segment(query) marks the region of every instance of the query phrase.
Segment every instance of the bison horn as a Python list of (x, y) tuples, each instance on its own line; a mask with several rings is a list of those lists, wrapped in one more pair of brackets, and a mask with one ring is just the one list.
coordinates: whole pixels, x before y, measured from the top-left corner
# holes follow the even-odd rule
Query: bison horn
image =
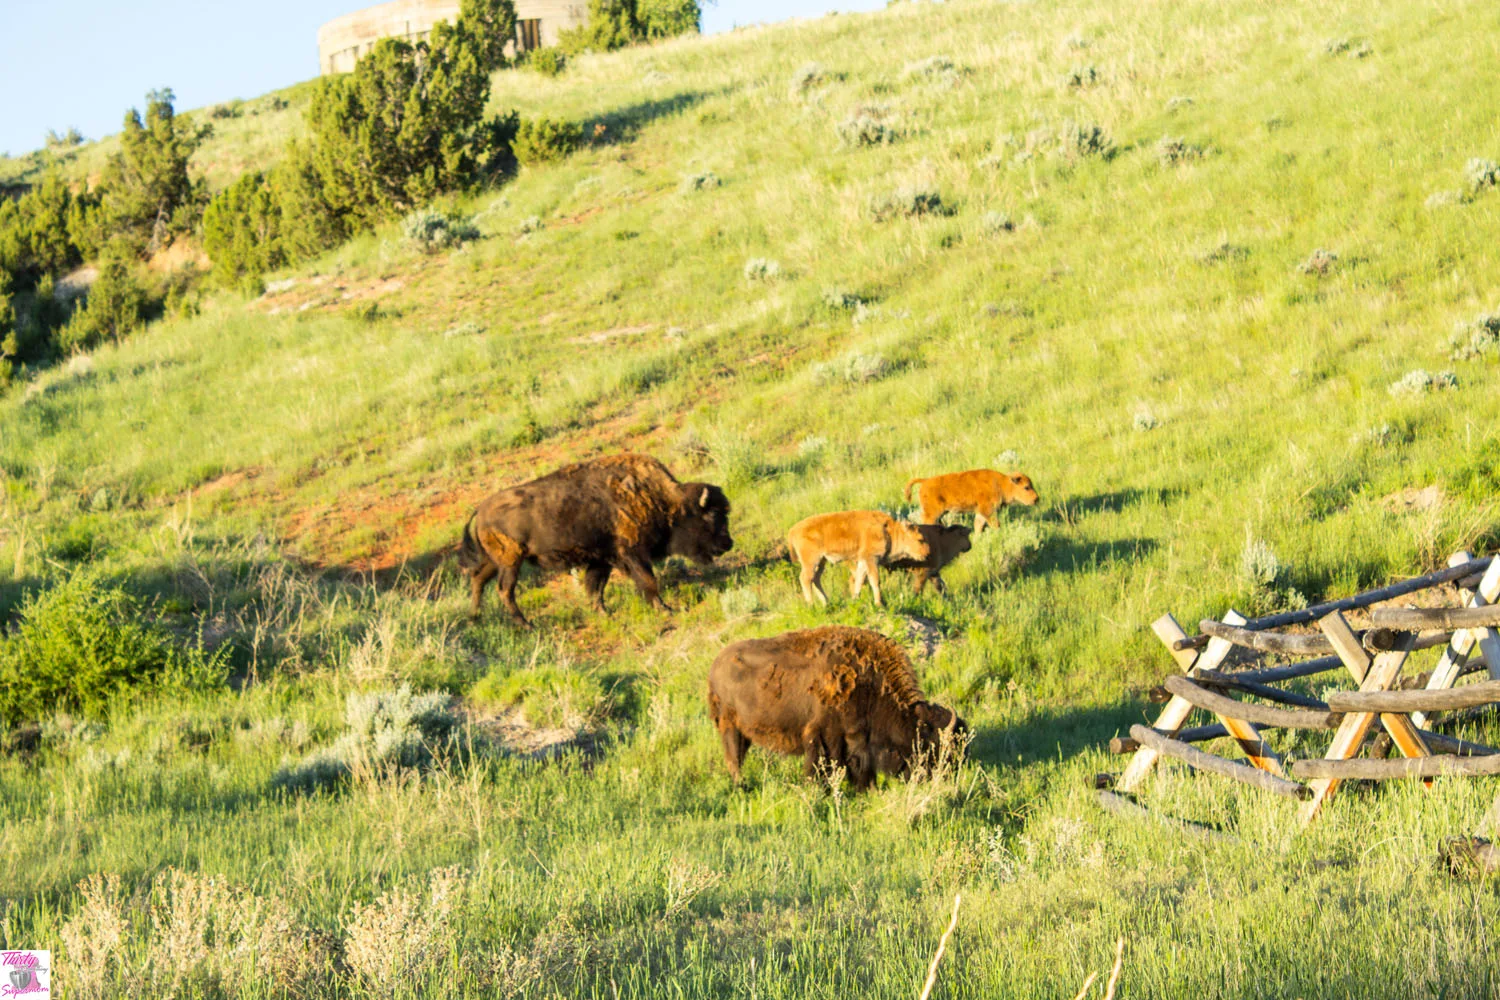
[(700, 494), (699, 506), (703, 508), (707, 508), (710, 498), (708, 489), (703, 489)]
[(950, 734), (956, 733), (956, 727), (958, 719), (957, 713), (949, 708), (950, 722), (944, 727), (944, 731)]

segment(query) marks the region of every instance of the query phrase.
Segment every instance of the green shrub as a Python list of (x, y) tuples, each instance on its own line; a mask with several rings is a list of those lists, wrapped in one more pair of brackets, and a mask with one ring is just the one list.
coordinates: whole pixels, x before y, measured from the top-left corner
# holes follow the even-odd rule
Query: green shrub
[(115, 246), (100, 263), (98, 276), (88, 292), (85, 304), (57, 334), (58, 346), (64, 351), (70, 353), (92, 349), (107, 341), (119, 342), (144, 322), (149, 298), (124, 247)]
[(891, 121), (892, 110), (885, 105), (862, 105), (852, 110), (849, 116), (836, 126), (836, 131), (843, 143), (850, 146), (869, 146), (891, 144), (900, 137), (899, 131)]
[(880, 380), (895, 372), (896, 367), (881, 354), (853, 352), (837, 359), (815, 365), (812, 370), (814, 381), (821, 385), (838, 384), (861, 384)]
[(800, 67), (794, 74), (790, 82), (789, 89), (792, 95), (799, 96), (828, 79), (827, 74), (823, 66), (816, 62), (809, 62)]
[(514, 154), (521, 163), (528, 165), (558, 161), (572, 154), (582, 144), (583, 130), (581, 124), (542, 117), (522, 121), (517, 130), (513, 144)]
[(451, 216), (431, 210), (420, 210), (409, 215), (404, 219), (402, 228), (404, 241), (425, 253), (435, 253), (458, 246), (478, 238), (481, 233), (470, 217)]
[(563, 31), (559, 38), (559, 47), (567, 54), (574, 55), (589, 51), (600, 52), (612, 51), (640, 41), (670, 37), (700, 31), (701, 10), (697, 0), (589, 0), (587, 21), (579, 27)]
[(223, 683), (225, 673), (222, 655), (207, 655), (198, 644), (182, 646), (140, 602), (124, 591), (103, 584), (95, 574), (82, 572), (52, 589), (28, 594), (19, 611), (17, 628), (0, 638), (0, 720), (12, 725), (61, 710), (96, 717), (103, 715), (113, 702), (130, 693), (161, 689), (206, 687)]
[(1162, 166), (1167, 167), (1175, 166), (1181, 163), (1199, 159), (1204, 155), (1203, 147), (1191, 144), (1181, 137), (1164, 136), (1156, 143), (1156, 153), (1158, 161)]
[(211, 129), (193, 127), (176, 115), (171, 89), (148, 92), (145, 117), (135, 108), (127, 112), (120, 138), (120, 150), (108, 160), (100, 186), (102, 194), (100, 224), (109, 239), (124, 239), (136, 253), (150, 254), (167, 245), (176, 236), (191, 232), (207, 199), (203, 180), (192, 181), (188, 168), (191, 157)]
[(1094, 158), (1109, 159), (1113, 157), (1115, 148), (1112, 140), (1106, 131), (1098, 124), (1077, 122), (1070, 120), (1064, 122), (1060, 139), (1060, 151), (1067, 159)]
[(527, 59), (527, 65), (533, 70), (546, 77), (558, 77), (563, 71), (566, 64), (566, 58), (560, 49), (554, 46), (549, 46), (536, 49), (530, 53)]
[(1459, 386), (1455, 373), (1446, 370), (1435, 374), (1419, 368), (1411, 371), (1388, 387), (1389, 393), (1394, 396), (1418, 395), (1433, 391), (1455, 389)]
[(420, 769), (457, 748), (456, 733), (462, 721), (451, 709), (452, 697), (440, 691), (414, 695), (407, 684), (399, 689), (364, 693), (348, 694), (345, 710), (346, 731), (331, 745), (307, 755), (299, 764), (283, 766), (272, 778), (273, 786), (308, 792), (336, 784), (357, 773), (380, 777), (404, 770)]
[(1448, 341), (1451, 360), (1472, 360), (1480, 358), (1493, 358), (1500, 354), (1500, 315), (1482, 314), (1471, 323), (1458, 323)]
[(257, 172), (243, 175), (212, 199), (204, 212), (203, 229), (205, 249), (211, 261), (213, 279), (225, 286), (236, 286), (287, 264), (281, 238), (281, 212), (265, 175)]

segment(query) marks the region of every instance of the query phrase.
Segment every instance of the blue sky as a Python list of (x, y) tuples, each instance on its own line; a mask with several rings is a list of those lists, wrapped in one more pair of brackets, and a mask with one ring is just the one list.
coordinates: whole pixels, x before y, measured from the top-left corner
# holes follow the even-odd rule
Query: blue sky
[[(316, 29), (322, 22), (367, 4), (367, 0), (206, 0), (1, 0), (4, 56), (0, 56), (0, 93), (7, 96), (0, 113), (0, 152), (21, 153), (41, 146), (48, 129), (78, 128), (91, 139), (117, 131), (127, 107), (140, 106), (148, 89), (171, 86), (184, 109), (249, 97), (314, 76), (317, 72)], [(705, 9), (704, 31), (715, 32), (745, 24), (840, 11), (871, 10), (884, 6), (884, 0), (723, 0)]]

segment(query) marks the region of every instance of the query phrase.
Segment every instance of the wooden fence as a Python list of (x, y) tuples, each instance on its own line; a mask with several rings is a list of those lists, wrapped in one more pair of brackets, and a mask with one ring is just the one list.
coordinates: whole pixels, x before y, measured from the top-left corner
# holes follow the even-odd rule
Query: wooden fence
[[(1500, 775), (1500, 750), (1457, 739), (1438, 730), (1500, 703), (1500, 557), (1477, 559), (1457, 552), (1444, 570), (1313, 607), (1249, 620), (1234, 612), (1200, 623), (1200, 635), (1190, 637), (1170, 614), (1154, 622), (1153, 630), (1180, 668), (1154, 694), (1165, 705), (1152, 726), (1133, 725), (1129, 736), (1111, 740), (1111, 751), (1132, 755), (1122, 775), (1105, 783), (1126, 794), (1140, 789), (1161, 757), (1300, 801), (1301, 822), (1311, 822), (1342, 781), (1408, 778), (1431, 783), (1436, 777)], [(1286, 730), (1314, 730), (1332, 733), (1323, 757), (1285, 762), (1266, 734)], [(1372, 606), (1449, 584), (1457, 589), (1463, 607), (1426, 609)], [(1330, 689), (1317, 697), (1280, 686), (1292, 680), (1334, 673)], [(1413, 652), (1442, 647), (1430, 671), (1402, 684)], [(1227, 665), (1236, 648), (1295, 660), (1291, 663)], [(1240, 759), (1208, 752), (1197, 744), (1228, 737), (1239, 747)], [(1368, 610), (1370, 626), (1356, 630), (1345, 613)], [(1214, 716), (1213, 724), (1186, 727), (1195, 713)], [(1319, 631), (1292, 633), (1278, 630), (1315, 623)], [(1483, 825), (1500, 821), (1499, 796)], [(1462, 677), (1483, 673), (1480, 682), (1458, 685)], [(1119, 810), (1120, 799), (1105, 791), (1105, 803)], [(1352, 690), (1331, 689), (1343, 680)], [(1401, 756), (1386, 759), (1393, 748)]]

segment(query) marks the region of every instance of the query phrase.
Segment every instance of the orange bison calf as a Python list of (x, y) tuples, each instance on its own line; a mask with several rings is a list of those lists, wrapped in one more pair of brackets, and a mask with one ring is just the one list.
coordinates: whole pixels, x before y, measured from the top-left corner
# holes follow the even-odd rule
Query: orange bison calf
[(762, 639), (741, 640), (724, 648), (711, 667), (708, 683), (708, 704), (711, 718), (721, 736), (726, 763), (734, 782), (740, 783), (742, 763), (751, 744), (784, 754), (804, 756), (804, 774), (812, 778), (823, 767), (843, 767), (856, 789), (867, 788), (878, 773), (905, 774), (919, 748), (936, 746), (945, 731), (951, 736), (967, 729), (955, 711), (924, 699), (909, 660), (899, 645), (875, 632), (843, 626), (828, 626)]
[(894, 559), (926, 560), (930, 554), (928, 544), (915, 526), (902, 523), (880, 511), (852, 511), (817, 515), (804, 519), (789, 530), (787, 538), (789, 552), (801, 568), (800, 580), (806, 602), (813, 603), (815, 595), (825, 607), (829, 602), (820, 582), (825, 562), (853, 562), (852, 595), (857, 600), (864, 582), (868, 580), (877, 606), (884, 606), (878, 578), (878, 566)]
[(914, 571), (916, 575), (916, 593), (920, 595), (930, 579), (940, 595), (946, 593), (946, 586), (941, 576), (941, 570), (961, 554), (972, 549), (971, 529), (964, 525), (923, 525), (916, 526), (928, 544), (930, 553), (926, 560), (894, 559), (887, 564), (890, 569)]
[(628, 574), (646, 600), (665, 609), (651, 562), (678, 554), (704, 565), (733, 548), (729, 527), (730, 503), (718, 487), (703, 483), (679, 483), (659, 461), (643, 454), (620, 454), (566, 466), (540, 478), (496, 493), (482, 502), (465, 527), (459, 551), (459, 563), (471, 576), (474, 616), (479, 616), (483, 587), (496, 577), (501, 597), (518, 623), (528, 625), (514, 597), (522, 563), (532, 562), (546, 569), (585, 568), (584, 587), (598, 609), (604, 610), (603, 593), (614, 568)]
[(1030, 478), (1022, 474), (1009, 475), (990, 470), (974, 470), (925, 478), (913, 478), (907, 483), (904, 494), (906, 500), (911, 501), (913, 486), (918, 488), (922, 523), (936, 524), (946, 512), (973, 512), (976, 516), (976, 533), (982, 533), (999, 508), (1015, 502), (1029, 507), (1037, 504), (1038, 496)]

